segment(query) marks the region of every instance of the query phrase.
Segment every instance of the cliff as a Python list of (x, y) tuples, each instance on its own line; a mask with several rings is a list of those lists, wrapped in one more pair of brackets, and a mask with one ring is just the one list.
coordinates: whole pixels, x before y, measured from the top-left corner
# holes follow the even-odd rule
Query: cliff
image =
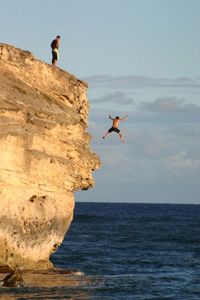
[(52, 267), (49, 257), (61, 244), (65, 234), (69, 227), (73, 217), (74, 203), (73, 191), (84, 190), (93, 186), (92, 172), (99, 167), (100, 163), (97, 155), (90, 150), (90, 136), (87, 132), (88, 112), (89, 107), (86, 95), (87, 84), (79, 80), (72, 75), (58, 68), (54, 68), (47, 64), (34, 58), (30, 52), (21, 50), (7, 44), (0, 44), (0, 187), (0, 267), (7, 266), (13, 269), (22, 269), (41, 270), (48, 269)]

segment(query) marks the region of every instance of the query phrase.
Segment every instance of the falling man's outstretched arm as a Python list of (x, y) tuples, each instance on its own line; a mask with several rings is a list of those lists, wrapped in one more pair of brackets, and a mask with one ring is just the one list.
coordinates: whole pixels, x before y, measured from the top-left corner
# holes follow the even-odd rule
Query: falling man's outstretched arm
[(122, 120), (122, 121), (127, 119), (128, 117), (128, 115), (127, 115), (124, 117), (119, 119)]
[(109, 113), (109, 119), (113, 120), (113, 119)]

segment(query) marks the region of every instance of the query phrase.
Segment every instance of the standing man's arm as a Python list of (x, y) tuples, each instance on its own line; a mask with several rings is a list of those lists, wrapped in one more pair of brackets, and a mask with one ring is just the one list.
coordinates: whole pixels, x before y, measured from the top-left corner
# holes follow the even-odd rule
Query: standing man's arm
[(59, 47), (60, 41), (58, 39), (56, 42), (56, 48), (59, 49)]
[(113, 120), (113, 119), (109, 113), (109, 119)]
[(60, 35), (57, 35), (56, 40), (56, 48), (59, 49), (60, 41), (61, 38)]

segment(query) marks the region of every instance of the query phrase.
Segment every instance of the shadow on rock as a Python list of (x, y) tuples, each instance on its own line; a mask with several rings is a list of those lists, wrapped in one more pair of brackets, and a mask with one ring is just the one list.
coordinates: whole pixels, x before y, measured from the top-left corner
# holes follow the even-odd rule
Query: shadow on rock
[(18, 272), (18, 271), (14, 271), (8, 275), (3, 279), (2, 284), (3, 287), (17, 287), (24, 286), (24, 283), (21, 273)]

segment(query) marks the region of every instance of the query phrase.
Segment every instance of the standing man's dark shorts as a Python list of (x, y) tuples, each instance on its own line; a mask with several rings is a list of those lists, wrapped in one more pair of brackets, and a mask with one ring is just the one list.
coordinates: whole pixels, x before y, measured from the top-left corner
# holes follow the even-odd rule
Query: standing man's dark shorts
[(57, 51), (52, 51), (52, 59), (57, 61), (58, 59), (58, 55)]
[(117, 133), (121, 132), (120, 131), (119, 129), (115, 127), (111, 127), (108, 131), (110, 133), (113, 131)]

